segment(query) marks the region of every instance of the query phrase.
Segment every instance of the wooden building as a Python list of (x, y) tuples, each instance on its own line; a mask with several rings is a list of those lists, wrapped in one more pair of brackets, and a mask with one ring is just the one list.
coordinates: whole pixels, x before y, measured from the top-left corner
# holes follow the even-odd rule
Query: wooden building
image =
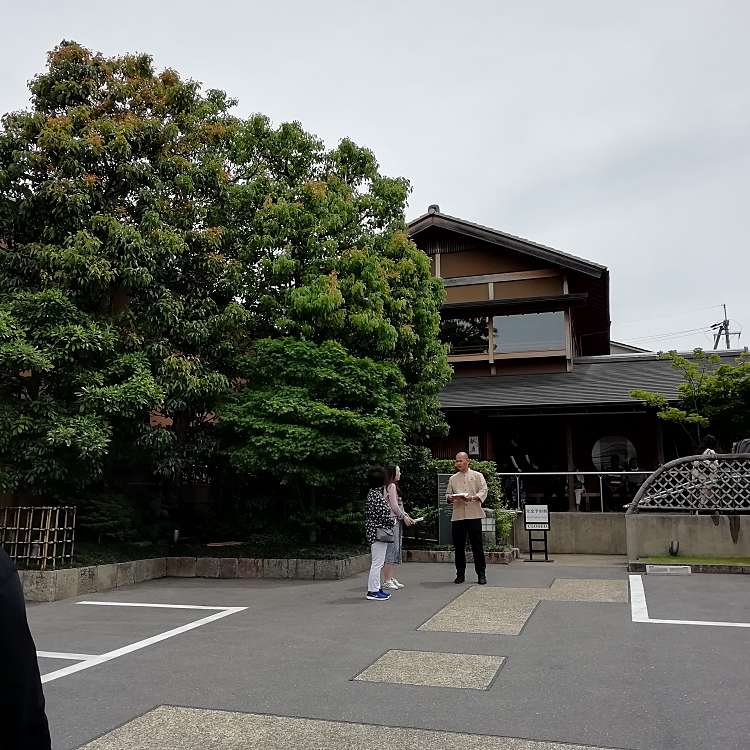
[[(570, 472), (652, 470), (667, 460), (691, 451), (683, 431), (666, 426), (629, 394), (635, 388), (658, 391), (676, 400), (680, 376), (668, 362), (638, 348), (610, 341), (609, 271), (601, 265), (518, 237), (441, 213), (438, 206), (430, 206), (428, 213), (408, 224), (411, 238), (430, 258), (433, 274), (443, 279), (447, 297), (441, 310), (443, 339), (448, 345), (454, 377), (440, 397), (450, 426), (450, 435), (432, 445), (435, 457), (449, 458), (465, 449), (478, 458), (496, 461), (500, 471)], [(554, 510), (599, 509), (619, 510), (637, 486), (637, 477), (609, 477), (604, 485), (597, 477), (584, 477), (583, 503), (576, 507), (574, 477), (549, 477), (526, 482), (525, 489), (532, 497), (544, 497)]]

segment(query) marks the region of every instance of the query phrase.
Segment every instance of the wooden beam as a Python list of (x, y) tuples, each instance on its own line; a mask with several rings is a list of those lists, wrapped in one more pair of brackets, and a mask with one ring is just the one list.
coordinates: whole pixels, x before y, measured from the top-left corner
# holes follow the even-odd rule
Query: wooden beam
[(466, 353), (468, 354), (448, 354), (448, 362), (490, 362), (490, 357), (489, 353), (482, 353), (472, 354)]
[(503, 360), (524, 359), (552, 357), (565, 357), (566, 353), (565, 350), (538, 350), (534, 351), (498, 353), (500, 352), (494, 352), (494, 361)]
[(560, 272), (554, 269), (548, 270), (537, 270), (466, 276), (443, 278), (444, 286), (449, 287), (470, 285), (488, 283), (500, 283), (547, 278), (560, 277)]
[(536, 350), (538, 351), (501, 353), (495, 352), (491, 353), (463, 354), (448, 354), (448, 362), (486, 362), (490, 363), (505, 360), (531, 359), (546, 358), (563, 358), (566, 354), (565, 350)]
[(531, 297), (494, 300), (479, 300), (463, 302), (444, 303), (441, 307), (441, 318), (446, 319), (455, 319), (460, 318), (522, 313), (559, 311), (571, 306), (577, 306), (586, 305), (588, 298), (588, 293), (578, 293), (565, 295), (548, 295), (537, 297)]

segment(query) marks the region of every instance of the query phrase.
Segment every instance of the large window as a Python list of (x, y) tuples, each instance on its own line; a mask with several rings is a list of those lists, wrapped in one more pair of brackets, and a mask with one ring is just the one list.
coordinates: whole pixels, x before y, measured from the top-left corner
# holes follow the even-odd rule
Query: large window
[(450, 345), (449, 354), (486, 354), (489, 350), (489, 340), (488, 319), (484, 316), (464, 319), (450, 319), (441, 321), (441, 340)]
[(494, 352), (499, 353), (510, 353), (534, 351), (565, 350), (565, 319), (563, 311), (503, 316), (494, 316), (493, 324)]

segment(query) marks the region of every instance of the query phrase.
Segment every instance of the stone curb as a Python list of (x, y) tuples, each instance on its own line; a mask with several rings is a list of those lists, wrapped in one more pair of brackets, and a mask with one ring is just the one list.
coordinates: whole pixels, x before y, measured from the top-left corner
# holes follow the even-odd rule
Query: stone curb
[(45, 571), (26, 570), (18, 572), (26, 601), (37, 602), (49, 602), (111, 590), (153, 579), (166, 577), (166, 558), (152, 558), (120, 563)]
[[(413, 562), (442, 563), (453, 563), (455, 559), (453, 551), (437, 550), (406, 550), (406, 562)], [(518, 556), (512, 551), (504, 551), (502, 552), (485, 552), (485, 559), (488, 564), (509, 564)], [(466, 558), (468, 562), (473, 562), (473, 555), (467, 552)]]
[[(701, 564), (689, 564), (692, 573), (715, 574), (745, 574), (750, 575), (750, 566), (740, 565)], [(635, 561), (628, 562), (628, 572), (635, 573), (646, 573), (646, 563)]]
[(169, 557), (146, 559), (120, 563), (46, 571), (18, 571), (25, 599), (32, 602), (50, 602), (100, 592), (104, 592), (154, 579), (169, 577), (185, 578), (236, 579), (258, 578), (281, 579), (338, 580), (368, 570), (370, 566), (370, 554), (364, 554), (352, 557), (326, 560), (282, 558), (276, 559)]

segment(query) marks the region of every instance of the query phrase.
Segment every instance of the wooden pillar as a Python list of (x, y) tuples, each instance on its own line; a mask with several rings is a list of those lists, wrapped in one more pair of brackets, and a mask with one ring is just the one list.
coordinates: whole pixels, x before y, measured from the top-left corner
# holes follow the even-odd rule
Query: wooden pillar
[(656, 443), (657, 463), (659, 466), (665, 464), (664, 439), (662, 420), (654, 416), (656, 423), (655, 427)]
[(490, 422), (486, 419), (484, 430), (484, 446), (482, 460), (488, 461), (492, 461), (496, 460), (494, 453), (493, 439), (491, 430), (489, 426)]
[[(570, 417), (567, 417), (565, 423), (566, 452), (567, 466), (567, 471), (571, 472), (575, 470), (573, 439), (573, 434)], [(576, 511), (575, 494), (575, 477), (571, 475), (567, 479), (568, 496), (569, 504), (569, 511)]]

